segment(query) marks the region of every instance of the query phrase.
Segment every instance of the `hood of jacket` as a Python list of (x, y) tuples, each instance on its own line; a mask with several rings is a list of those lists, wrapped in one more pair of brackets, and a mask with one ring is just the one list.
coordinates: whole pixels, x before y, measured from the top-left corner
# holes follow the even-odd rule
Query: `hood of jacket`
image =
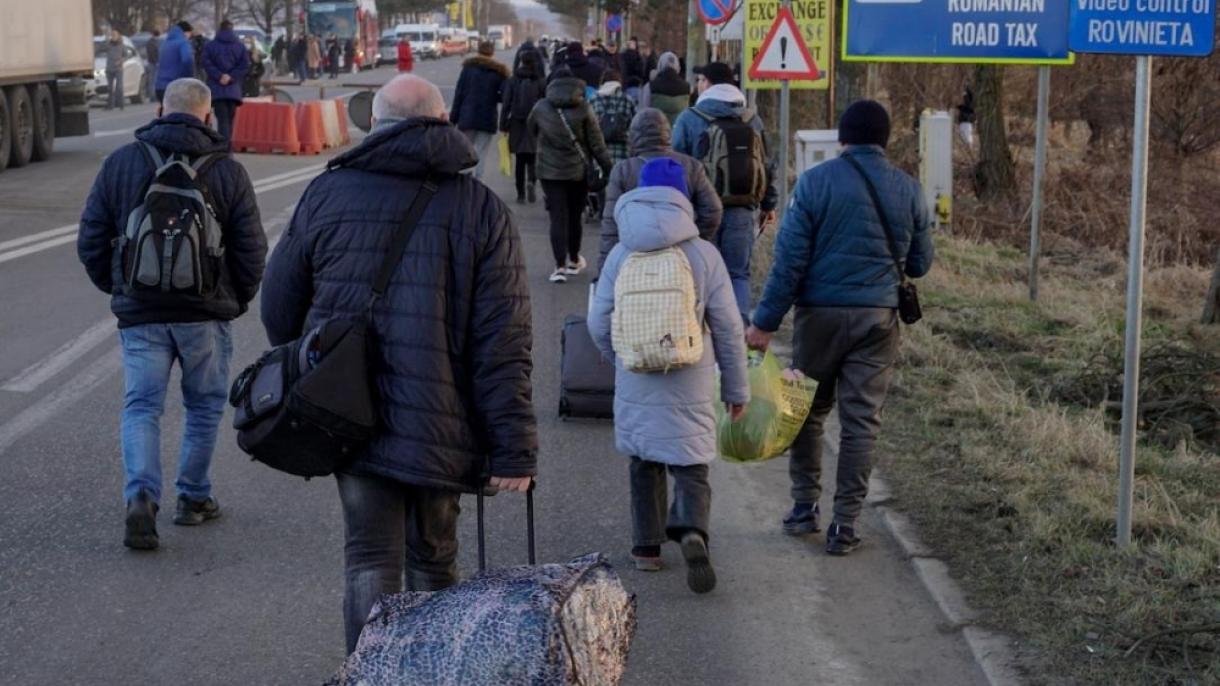
[(489, 57), (482, 55), (477, 55), (466, 59), (463, 63), (463, 68), (473, 67), (480, 68), (499, 73), (502, 77), (507, 78), (510, 74), (507, 66)]
[(241, 42), (234, 30), (230, 29), (228, 30), (221, 30), (217, 32), (214, 41), (225, 44), (237, 44)]
[(694, 210), (688, 198), (678, 190), (667, 186), (638, 187), (618, 198), (614, 214), (619, 227), (620, 242), (628, 249), (634, 252), (651, 252), (676, 245), (699, 236), (699, 232), (694, 220)]
[(672, 130), (667, 117), (662, 111), (654, 108), (646, 108), (639, 111), (632, 121), (629, 131), (629, 148), (632, 154), (636, 155), (646, 152), (668, 151), (672, 149)]
[(198, 119), (191, 115), (182, 113), (171, 113), (140, 128), (134, 134), (137, 140), (148, 143), (165, 152), (182, 154), (192, 157), (213, 153), (226, 153), (231, 149), (228, 140)]
[(477, 164), (478, 158), (468, 138), (446, 120), (423, 117), (417, 117), (401, 121), (389, 127), (375, 130), (356, 148), (334, 159), (328, 166), (340, 166), (393, 175), (417, 177), (431, 173), (439, 175), (455, 175)]
[(569, 108), (578, 106), (585, 101), (585, 85), (581, 79), (573, 77), (561, 77), (551, 81), (546, 90), (546, 98), (551, 105), (558, 108)]
[(601, 85), (597, 92), (602, 96), (613, 96), (619, 94), (622, 90), (622, 83), (618, 81), (607, 81)]
[(170, 28), (162, 44), (181, 41), (186, 41), (185, 33), (179, 26), (175, 25)]
[[(708, 97), (714, 88), (720, 88), (720, 84), (708, 89), (700, 98), (694, 108), (713, 117), (721, 117), (732, 116), (741, 117), (747, 108), (744, 96), (737, 100), (722, 99), (719, 93), (712, 97)], [(736, 91), (735, 87), (727, 86), (731, 88)]]
[(589, 63), (588, 56), (582, 52), (575, 52), (570, 48), (565, 54), (565, 64), (570, 67), (573, 71), (578, 71)]

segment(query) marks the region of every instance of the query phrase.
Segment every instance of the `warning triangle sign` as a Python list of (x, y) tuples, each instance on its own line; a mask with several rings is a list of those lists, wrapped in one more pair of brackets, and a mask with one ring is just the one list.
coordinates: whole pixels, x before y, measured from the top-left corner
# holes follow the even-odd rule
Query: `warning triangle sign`
[(812, 57), (789, 8), (781, 5), (774, 22), (762, 44), (754, 62), (749, 70), (750, 77), (756, 79), (806, 80), (819, 80), (820, 73)]

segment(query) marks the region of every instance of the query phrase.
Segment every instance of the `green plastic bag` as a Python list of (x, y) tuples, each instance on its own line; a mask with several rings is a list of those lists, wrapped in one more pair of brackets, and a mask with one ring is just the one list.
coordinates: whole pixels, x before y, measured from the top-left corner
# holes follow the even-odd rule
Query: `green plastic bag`
[(755, 462), (771, 459), (784, 453), (791, 446), (808, 416), (818, 383), (795, 370), (784, 371), (773, 353), (750, 352), (748, 362), (748, 370), (751, 393), (751, 400), (740, 420), (733, 422), (721, 402), (717, 404), (717, 433), (719, 452), (727, 460), (735, 462)]

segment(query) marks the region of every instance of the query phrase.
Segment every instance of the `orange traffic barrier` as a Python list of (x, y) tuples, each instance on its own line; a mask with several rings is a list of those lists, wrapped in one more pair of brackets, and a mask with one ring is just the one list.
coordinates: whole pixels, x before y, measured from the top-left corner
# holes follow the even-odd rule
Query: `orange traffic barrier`
[(232, 138), (233, 151), (267, 154), (273, 153), (296, 154), (301, 151), (301, 147), (292, 105), (280, 103), (247, 102), (237, 109)]
[(301, 154), (320, 154), (326, 145), (326, 138), (321, 105), (319, 101), (314, 101), (296, 104), (296, 122), (300, 145)]
[(351, 139), (350, 130), (348, 124), (348, 115), (344, 100), (341, 98), (335, 98), (334, 100), (338, 116), (340, 134), (343, 145), (351, 143)]

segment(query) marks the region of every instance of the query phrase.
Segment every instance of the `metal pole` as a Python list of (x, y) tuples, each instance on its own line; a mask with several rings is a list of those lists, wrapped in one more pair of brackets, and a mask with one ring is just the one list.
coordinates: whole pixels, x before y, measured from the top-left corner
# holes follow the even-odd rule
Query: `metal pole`
[(1136, 87), (1130, 218), (1129, 266), (1126, 323), (1126, 341), (1123, 406), (1120, 440), (1120, 459), (1117, 528), (1117, 545), (1124, 548), (1131, 543), (1133, 495), (1141, 347), (1144, 244), (1148, 158), (1150, 97), (1151, 89), (1151, 56), (1139, 56), (1136, 60)]
[(1031, 301), (1038, 301), (1039, 289), (1040, 235), (1043, 205), (1043, 184), (1047, 158), (1047, 139), (1050, 80), (1050, 66), (1043, 66), (1039, 68), (1037, 104), (1036, 141), (1032, 198), (1029, 277), (1029, 292)]
[(697, 0), (689, 0), (688, 7), (687, 45), (686, 56), (686, 78), (693, 88), (695, 80), (694, 68), (698, 46), (698, 42), (696, 34), (697, 29), (698, 17), (696, 6)]
[(790, 89), (790, 82), (786, 79), (781, 82), (780, 117), (780, 136), (778, 172), (779, 176), (779, 214), (783, 215), (787, 206), (788, 194), (789, 129)]

